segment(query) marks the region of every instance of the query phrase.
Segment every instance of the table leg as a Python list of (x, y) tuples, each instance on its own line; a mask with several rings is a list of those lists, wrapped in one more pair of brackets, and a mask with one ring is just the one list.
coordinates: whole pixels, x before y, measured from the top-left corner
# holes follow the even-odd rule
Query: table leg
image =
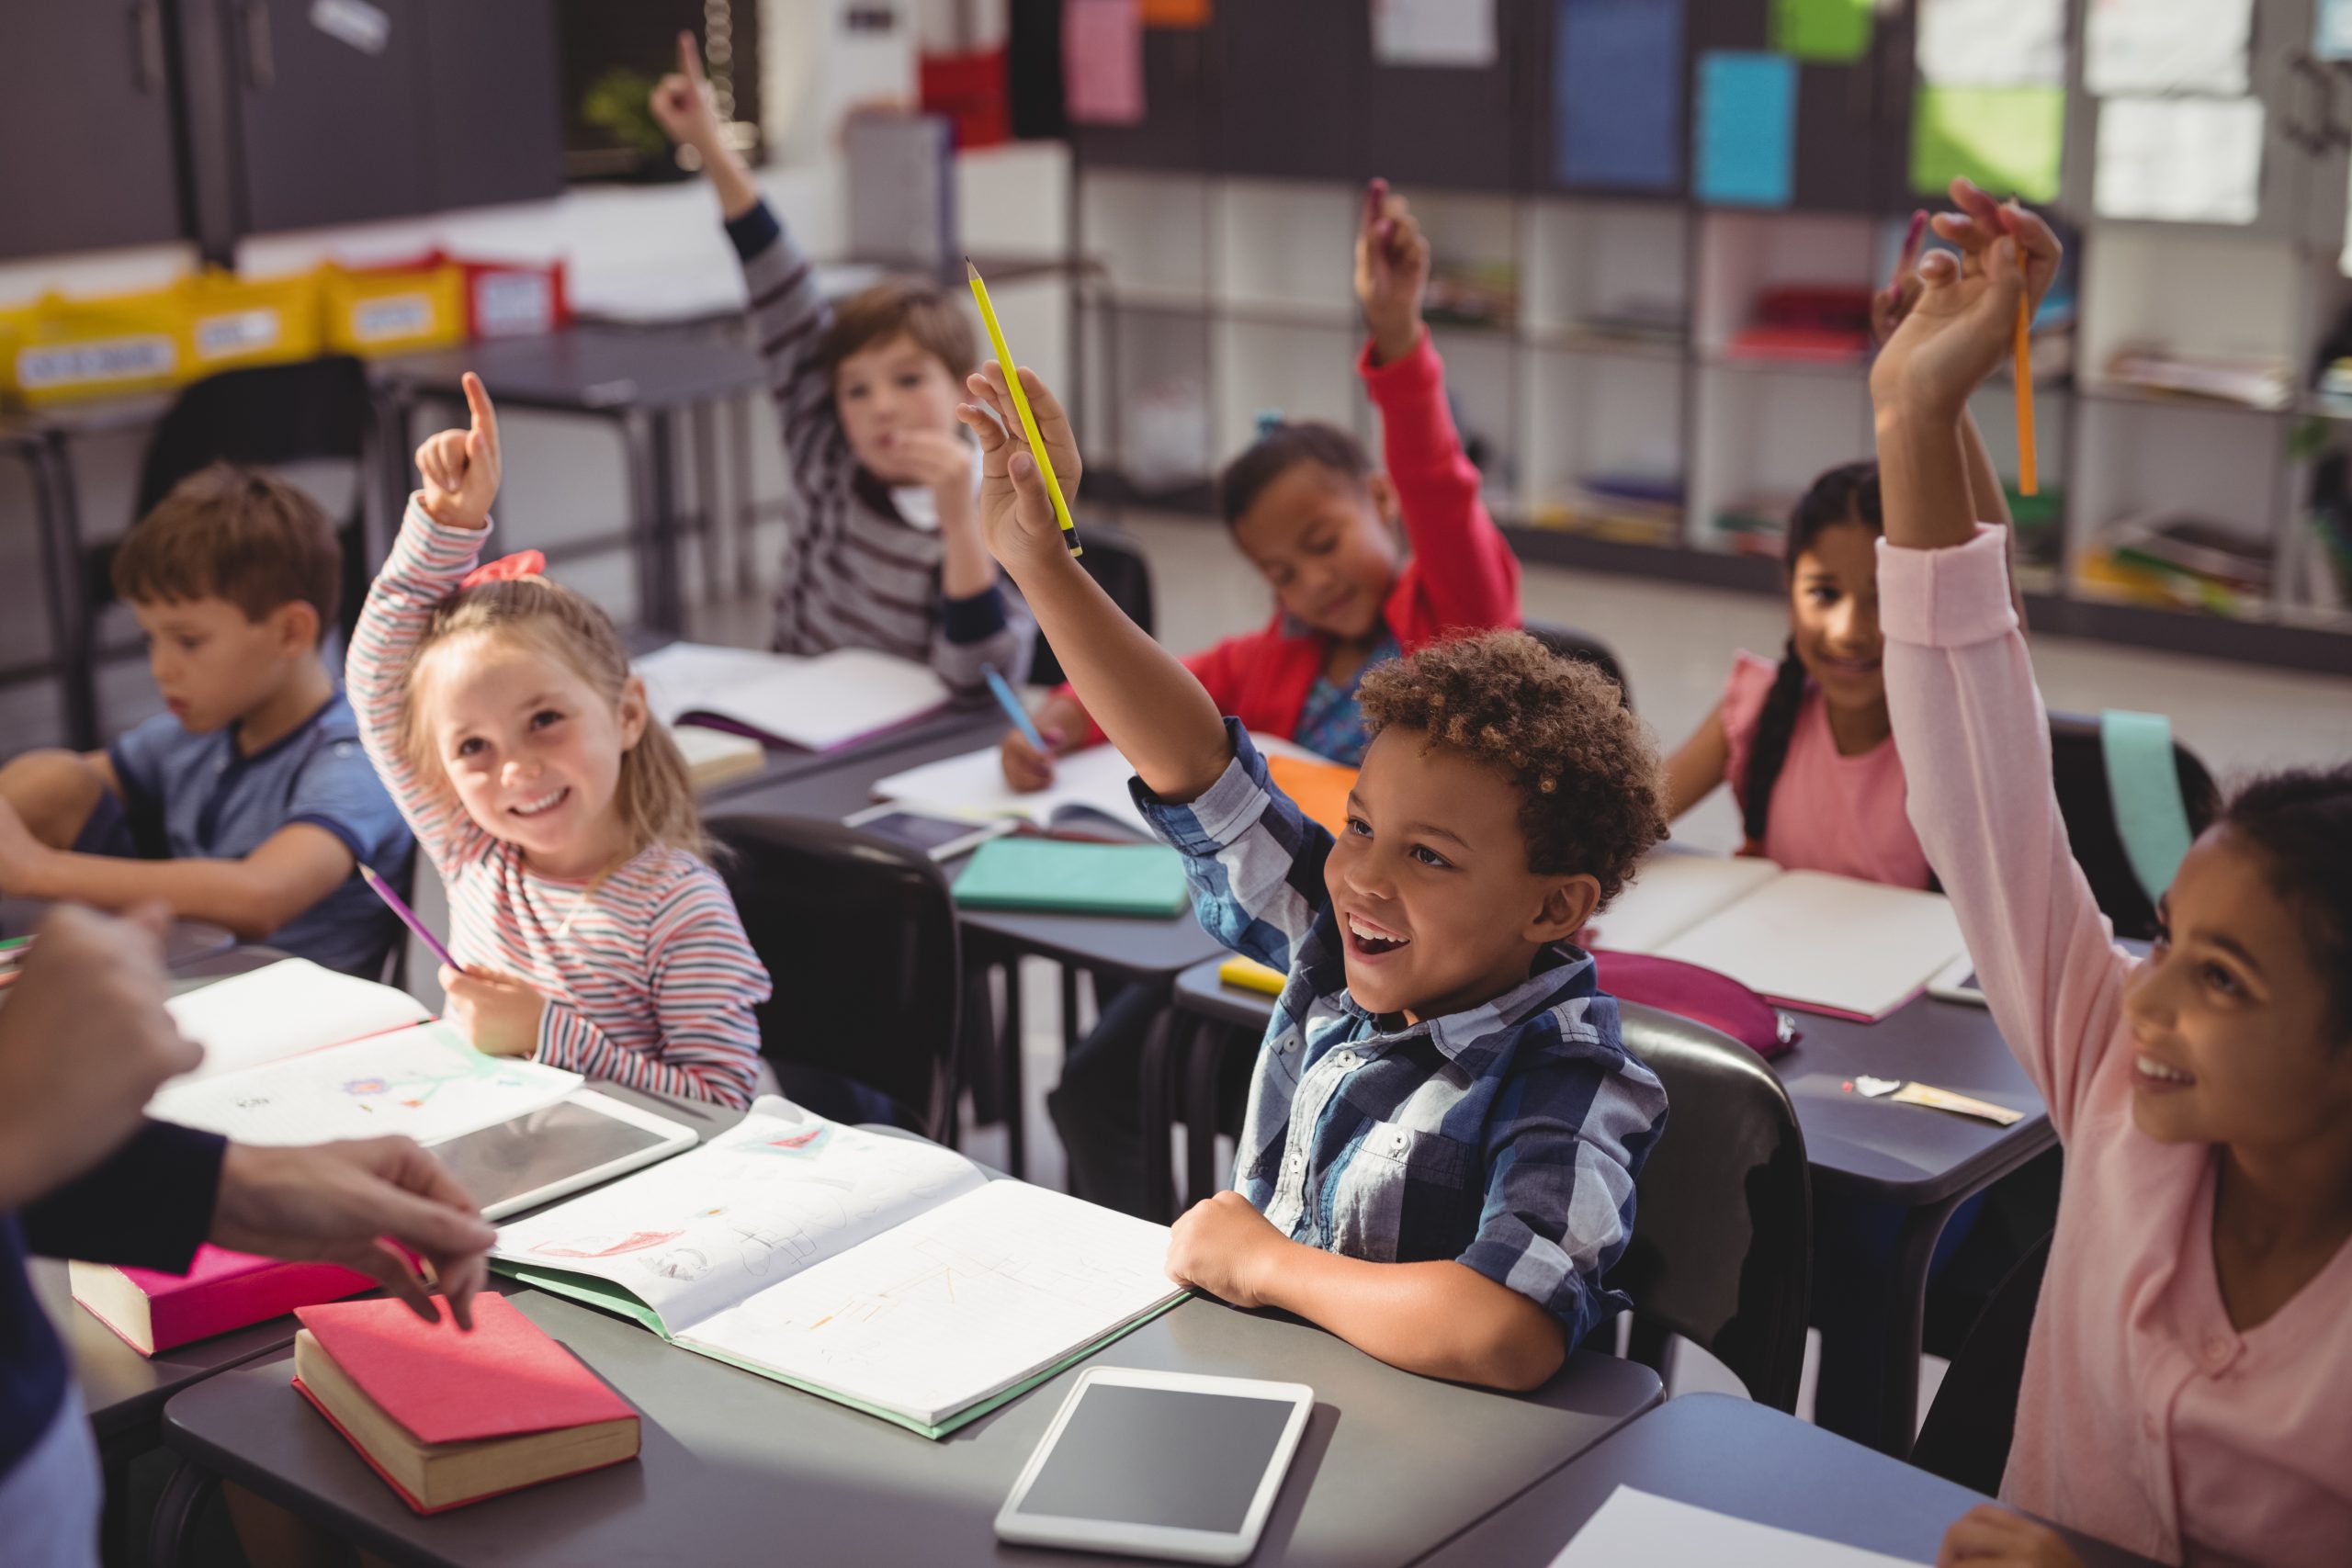
[(676, 635), (681, 631), (682, 615), (676, 594), (673, 442), (674, 432), (673, 418), (667, 411), (633, 409), (622, 414), (621, 423), (630, 509), (629, 527), (635, 548), (639, 621), (653, 631)]
[(78, 750), (95, 749), (99, 743), (95, 671), (96, 658), (76, 492), (69, 447), (62, 432), (47, 432), (27, 460), (35, 490), (47, 603), (69, 744)]
[(1003, 1031), (998, 1040), (997, 1078), (1000, 1107), (1006, 1129), (1008, 1173), (1018, 1179), (1026, 1179), (1024, 1064), (1021, 962), (1017, 953), (1005, 958), (1003, 967), (1006, 979)]
[(184, 1459), (178, 1462), (160, 1495), (150, 1527), (147, 1554), (148, 1568), (178, 1568), (199, 1507), (219, 1484), (217, 1476)]
[(717, 603), (726, 592), (720, 547), (721, 537), (717, 424), (719, 414), (717, 401), (698, 403), (689, 412), (689, 434), (694, 456), (695, 514), (707, 603)]
[(1065, 1058), (1075, 1053), (1080, 1043), (1079, 1016), (1079, 987), (1080, 972), (1072, 966), (1064, 964), (1059, 966), (1061, 1014), (1061, 1026), (1065, 1047)]
[(1187, 1085), (1186, 1131), (1187, 1173), (1185, 1202), (1196, 1204), (1220, 1189), (1216, 1159), (1224, 1062), (1236, 1031), (1208, 1019), (1196, 1020), (1185, 1063)]
[(1951, 1216), (1971, 1194), (1963, 1192), (1940, 1203), (1907, 1210), (1897, 1236), (1886, 1325), (1880, 1427), (1873, 1447), (1898, 1460), (1906, 1458), (1915, 1441), (1918, 1421), (1917, 1396), (1926, 1295), (1936, 1247)]
[(1176, 1217), (1169, 1143), (1172, 1127), (1172, 1087), (1182, 1054), (1183, 1021), (1171, 1008), (1154, 1017), (1145, 1039), (1140, 1073), (1139, 1122), (1142, 1144), (1141, 1163), (1145, 1218), (1166, 1224)]
[(753, 393), (745, 392), (729, 400), (729, 459), (731, 478), (732, 524), (730, 548), (732, 581), (747, 587), (757, 581), (753, 554), (757, 502), (754, 489), (752, 434), (754, 418)]

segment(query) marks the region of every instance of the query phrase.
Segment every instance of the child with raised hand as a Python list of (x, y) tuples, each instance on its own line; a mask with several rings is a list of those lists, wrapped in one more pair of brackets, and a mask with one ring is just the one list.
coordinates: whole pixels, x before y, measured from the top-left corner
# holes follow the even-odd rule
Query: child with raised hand
[(810, 656), (846, 647), (877, 649), (930, 665), (960, 698), (987, 701), (986, 667), (1016, 682), (1025, 678), (1034, 649), (1034, 626), (1017, 601), (1003, 592), (976, 522), (976, 456), (958, 432), (954, 410), (977, 355), (972, 324), (960, 300), (929, 279), (894, 278), (873, 286), (835, 307), (820, 291), (813, 265), (766, 205), (717, 118), (691, 31), (678, 38), (678, 70), (656, 85), (650, 107), (671, 138), (695, 150), (716, 193), (750, 293), (749, 313), (781, 422), (788, 474), (797, 505), (775, 604), (772, 646), (780, 652)]
[(471, 428), (434, 435), (416, 453), (424, 481), (358, 623), (348, 663), (348, 687), (368, 753), (449, 891), (453, 951), (465, 971), (441, 970), (452, 1017), (481, 1052), (526, 1056), (642, 1090), (742, 1107), (751, 1101), (760, 1063), (754, 1009), (772, 990), (709, 852), (684, 761), (648, 702), (613, 624), (594, 604), (546, 578), (530, 554), (476, 570), (501, 473), (496, 415), (481, 380), (465, 377)]
[[(1023, 591), (1085, 703), (1136, 772), (1136, 797), (1158, 833), (1184, 854), (1202, 923), (1236, 949), (1290, 974), (1255, 1065), (1236, 1175), (1240, 1188), (1198, 1203), (1176, 1224), (1167, 1267), (1172, 1278), (1243, 1306), (1292, 1310), (1394, 1365), (1429, 1375), (1516, 1390), (1544, 1382), (1592, 1325), (1626, 1303), (1600, 1282), (1631, 1233), (1635, 1177), (1663, 1122), (1661, 1086), (1619, 1043), (1616, 1009), (1572, 938), (1662, 834), (1654, 750), (1607, 678), (1511, 631), (1441, 643), (1367, 674), (1360, 691), (1372, 738), (1337, 840), (1274, 787), (1246, 731), (1188, 670), (1126, 618), (1068, 554), (1035, 463), (997, 422), (1012, 419), (1001, 367), (991, 366), (962, 415), (985, 454), (982, 512), (991, 547)], [(1074, 493), (1081, 465), (1060, 407), (1044, 383), (1024, 370), (1023, 385), (1062, 482)]]
[[(1278, 604), (1264, 628), (1223, 641), (1183, 660), (1217, 706), (1256, 732), (1282, 737), (1341, 762), (1358, 762), (1369, 739), (1355, 696), (1366, 670), (1453, 633), (1519, 626), (1518, 564), (1483, 504), (1481, 476), (1464, 454), (1446, 400), (1443, 367), (1420, 317), (1430, 262), (1430, 244), (1406, 200), (1376, 179), (1367, 188), (1355, 241), (1354, 285), (1369, 333), (1357, 370), (1381, 419), (1385, 472), (1378, 471), (1352, 434), (1320, 423), (1277, 423), (1226, 468), (1216, 484), (1218, 504), (1238, 546), (1272, 587)], [(1074, 687), (1065, 684), (1035, 715), (1041, 735), (1058, 754), (1104, 739)], [(1014, 730), (1001, 743), (1005, 776), (1016, 789), (1044, 789), (1053, 779), (1053, 762)]]
[[(1972, 517), (1958, 426), (1965, 399), (2010, 351), (2020, 299), (2037, 299), (2056, 270), (2060, 246), (2040, 219), (1955, 181), (1957, 211), (1935, 221), (1961, 255), (1928, 257), (1919, 300), (1871, 373), (1887, 528), (1880, 554), (1889, 700), (1916, 828), (1956, 908), (1996, 1019), (2046, 1100), (2068, 1156), (2059, 1221), (2029, 1347), (2003, 1501), (2172, 1563), (2340, 1564), (2352, 1531), (2352, 766), (2276, 774), (2244, 786), (2186, 855), (2159, 909), (2165, 930), (2145, 961), (2119, 952), (2071, 855), (2052, 788), (2046, 721), (2007, 586), (2004, 533)], [(1941, 1562), (2073, 1563), (2073, 1551), (2042, 1526), (1988, 1506), (1958, 1520), (1944, 1540)]]

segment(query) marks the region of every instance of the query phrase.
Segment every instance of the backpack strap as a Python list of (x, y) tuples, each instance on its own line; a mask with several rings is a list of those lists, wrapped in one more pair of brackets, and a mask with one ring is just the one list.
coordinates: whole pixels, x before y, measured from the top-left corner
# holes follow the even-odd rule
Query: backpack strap
[(2164, 715), (2107, 710), (2100, 715), (2100, 742), (2108, 791), (2119, 838), (2136, 879), (2153, 906), (2169, 886), (2193, 839), (2180, 786), (2169, 719)]

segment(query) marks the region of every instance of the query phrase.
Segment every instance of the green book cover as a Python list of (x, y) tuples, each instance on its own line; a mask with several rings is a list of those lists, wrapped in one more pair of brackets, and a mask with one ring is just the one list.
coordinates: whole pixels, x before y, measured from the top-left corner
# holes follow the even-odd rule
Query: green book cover
[(1166, 917), (1182, 911), (1188, 899), (1182, 855), (1166, 846), (1103, 844), (1008, 836), (981, 844), (953, 886), (956, 901), (966, 908), (1117, 915)]

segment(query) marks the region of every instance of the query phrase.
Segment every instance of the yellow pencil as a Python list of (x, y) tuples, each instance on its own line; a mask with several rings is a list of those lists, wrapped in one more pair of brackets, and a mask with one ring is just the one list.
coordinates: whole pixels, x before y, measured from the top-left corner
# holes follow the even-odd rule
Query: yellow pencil
[(2025, 496), (2038, 495), (2038, 480), (2030, 338), (2031, 307), (2027, 294), (2019, 294), (2015, 331), (2015, 388), (2019, 457), (2019, 491)]
[(1035, 419), (980, 274), (967, 257), (968, 280), (998, 363), (1002, 367), (1012, 400), (1039, 472), (1045, 479), (1065, 543), (1073, 558), (1084, 553)]

